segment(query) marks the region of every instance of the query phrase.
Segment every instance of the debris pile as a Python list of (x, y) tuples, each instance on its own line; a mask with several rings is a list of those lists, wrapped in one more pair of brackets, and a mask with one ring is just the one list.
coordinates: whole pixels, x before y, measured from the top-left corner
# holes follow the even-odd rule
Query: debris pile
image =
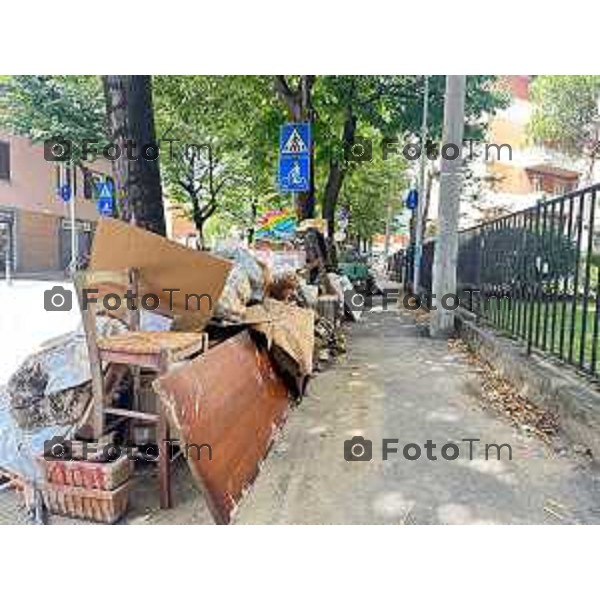
[[(81, 419), (91, 399), (90, 369), (85, 334), (81, 328), (75, 331), (48, 341), (37, 352), (26, 359), (8, 381), (7, 391), (13, 416), (21, 428), (28, 429), (58, 425), (74, 424)], [(126, 325), (118, 319), (106, 316), (98, 318), (96, 323), (98, 336), (108, 336), (123, 332), (127, 329)]]
[[(135, 444), (140, 417), (150, 428), (155, 427), (154, 443), (159, 447), (160, 418), (166, 412), (181, 441), (208, 440), (219, 451), (214, 468), (201, 469), (191, 457), (186, 457), (217, 522), (229, 522), (233, 510), (256, 475), (278, 427), (284, 423), (289, 398), (302, 398), (310, 375), (345, 351), (345, 338), (341, 327), (344, 317), (357, 318), (344, 303), (348, 293), (354, 293), (351, 282), (331, 271), (322, 234), (311, 227), (293, 248), (278, 250), (226, 248), (212, 254), (192, 250), (148, 232), (111, 219), (102, 219), (96, 234), (88, 276), (121, 273), (115, 280), (102, 280), (99, 294), (124, 290), (135, 280), (140, 292), (155, 294), (169, 310), (160, 312), (159, 321), (150, 326), (144, 310), (127, 307), (127, 311), (86, 314), (83, 328), (49, 342), (27, 359), (10, 379), (7, 392), (14, 423), (22, 432), (68, 436), (75, 446), (78, 433), (100, 414), (104, 415), (93, 441), (115, 435)], [(91, 459), (72, 468), (65, 464), (69, 457), (42, 472), (44, 498), (52, 511), (111, 522), (119, 518), (127, 506), (130, 478), (113, 489), (79, 486), (73, 477), (63, 483), (56, 481), (56, 473), (75, 474), (83, 481), (93, 481), (84, 474), (110, 468)], [(174, 346), (174, 336), (197, 336), (194, 353), (174, 359), (178, 367), (170, 370), (162, 360)], [(69, 510), (73, 504), (98, 507), (96, 518), (87, 510)], [(197, 310), (190, 311), (185, 295), (198, 296)], [(146, 346), (139, 350), (134, 342), (142, 333), (148, 338)], [(156, 392), (154, 410), (147, 397), (152, 386)], [(252, 452), (238, 440), (252, 440)], [(39, 440), (32, 452), (39, 458), (41, 451)], [(169, 482), (159, 463), (159, 479)], [(178, 290), (181, 294), (165, 296), (168, 289)], [(127, 425), (128, 419), (139, 420), (136, 426)], [(154, 383), (142, 385), (148, 375)], [(21, 473), (31, 481), (31, 473)], [(210, 302), (201, 303), (204, 294)]]
[(333, 321), (325, 317), (317, 316), (315, 324), (315, 341), (314, 364), (315, 371), (321, 370), (324, 364), (329, 363), (333, 358), (346, 352), (346, 341), (344, 332), (338, 327), (336, 327)]

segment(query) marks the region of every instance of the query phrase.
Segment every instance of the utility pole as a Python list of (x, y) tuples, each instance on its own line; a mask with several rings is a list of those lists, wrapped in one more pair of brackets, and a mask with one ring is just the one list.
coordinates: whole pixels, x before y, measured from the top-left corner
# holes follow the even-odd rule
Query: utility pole
[(425, 185), (425, 180), (426, 154), (425, 147), (427, 134), (428, 118), (429, 90), (429, 77), (424, 74), (424, 83), (421, 134), (421, 151), (419, 169), (418, 194), (418, 203), (416, 208), (415, 241), (415, 247), (413, 265), (413, 293), (419, 294), (420, 274), (420, 267), (422, 254), (423, 232), (423, 220), (427, 217), (424, 215)]
[(387, 261), (389, 256), (390, 248), (391, 223), (392, 219), (392, 202), (391, 198), (388, 198), (386, 210), (385, 236), (384, 247), (384, 253), (385, 265), (387, 265)]
[(7, 285), (12, 285), (11, 263), (12, 255), (12, 235), (11, 228), (9, 223), (0, 223), (0, 233), (4, 239), (4, 256), (5, 278)]
[[(455, 144), (460, 152), (454, 160), (447, 160), (442, 154), (440, 176), (438, 220), (438, 234), (435, 246), (433, 270), (433, 291), (436, 309), (431, 312), (430, 333), (433, 337), (446, 337), (454, 330), (454, 311), (442, 307), (442, 298), (449, 294), (456, 294), (456, 273), (458, 249), (458, 228), (461, 182), (461, 156), (464, 127), (464, 114), (466, 83), (466, 75), (449, 75), (446, 79), (446, 84), (444, 108), (443, 145)], [(454, 302), (450, 301), (446, 304), (454, 307)]]
[(66, 193), (64, 197), (62, 189), (60, 191), (63, 201), (68, 203), (69, 207), (70, 234), (71, 246), (71, 256), (68, 268), (70, 275), (73, 277), (77, 269), (78, 243), (76, 223), (74, 183), (75, 173), (75, 166), (70, 163), (64, 163), (61, 166), (62, 177), (61, 175), (61, 188), (66, 189)]

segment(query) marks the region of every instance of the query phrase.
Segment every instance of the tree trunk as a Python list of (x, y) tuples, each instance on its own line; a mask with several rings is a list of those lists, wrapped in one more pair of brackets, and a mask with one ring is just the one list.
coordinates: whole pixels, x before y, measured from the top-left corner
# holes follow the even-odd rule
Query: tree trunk
[[(338, 199), (342, 186), (346, 172), (346, 166), (337, 159), (331, 159), (330, 162), (329, 172), (324, 194), (322, 210), (322, 216), (327, 222), (328, 236), (331, 244), (333, 241), (333, 236), (335, 232), (335, 213)], [(353, 114), (351, 108), (348, 108), (346, 114), (342, 136), (342, 143), (344, 150), (348, 149), (354, 144), (356, 127), (356, 118)]]
[(205, 250), (205, 245), (203, 229), (206, 220), (200, 207), (198, 198), (190, 195), (192, 203), (192, 217), (197, 233), (197, 250)]
[(198, 250), (205, 250), (206, 246), (203, 229), (204, 223), (202, 223), (199, 227), (197, 224), (197, 246)]
[[(109, 132), (118, 157), (113, 163), (113, 170), (116, 182), (118, 214), (120, 218), (161, 235), (166, 236), (166, 229), (158, 159), (158, 146), (155, 133), (152, 102), (152, 89), (150, 76), (124, 76), (108, 75), (103, 77)], [(147, 149), (147, 157), (157, 159), (149, 160), (143, 157), (142, 149)]]
[(337, 200), (340, 193), (345, 175), (345, 172), (339, 161), (331, 159), (330, 164), (328, 178), (326, 184), (323, 198), (322, 217), (327, 221), (327, 234), (329, 239), (332, 240), (335, 232), (335, 213), (337, 205)]
[(251, 203), (251, 225), (248, 229), (247, 234), (247, 241), (249, 246), (253, 244), (255, 236), (256, 226), (256, 222), (258, 214), (258, 206), (256, 198), (252, 198)]

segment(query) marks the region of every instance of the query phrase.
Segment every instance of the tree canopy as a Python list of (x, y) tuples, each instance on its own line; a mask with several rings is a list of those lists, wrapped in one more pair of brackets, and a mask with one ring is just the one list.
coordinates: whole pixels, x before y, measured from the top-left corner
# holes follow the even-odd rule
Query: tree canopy
[[(333, 233), (339, 202), (352, 210), (351, 229), (357, 235), (365, 236), (381, 228), (382, 214), (388, 198), (398, 194), (407, 166), (397, 155), (384, 160), (380, 146), (384, 138), (402, 141), (416, 138), (420, 127), (424, 78), (420, 76), (291, 76), (159, 76), (153, 78), (153, 105), (157, 139), (161, 149), (159, 161), (166, 195), (193, 219), (201, 239), (205, 222), (215, 215), (250, 229), (262, 209), (291, 203), (290, 197), (278, 193), (276, 183), (277, 145), (279, 126), (292, 117), (310, 118), (313, 123), (315, 188), (314, 198)], [(81, 141), (87, 138), (107, 140), (106, 104), (100, 78), (91, 76), (20, 76), (8, 78), (1, 83), (3, 92), (0, 98), (0, 127), (39, 141), (52, 137), (72, 139), (74, 161), (82, 160)], [(467, 80), (466, 117), (466, 137), (477, 139), (483, 136), (487, 116), (506, 104), (506, 98), (494, 85), (494, 76), (469, 76)], [(440, 139), (443, 121), (444, 76), (430, 76), (430, 138)], [(355, 162), (347, 152), (359, 138), (367, 138), (372, 146), (372, 160), (364, 162)], [(304, 101), (308, 102), (305, 113), (295, 111)]]
[(600, 116), (598, 103), (600, 98), (600, 76), (592, 75), (544, 75), (535, 77), (531, 86), (531, 98), (533, 105), (533, 112), (529, 127), (529, 133), (534, 140), (557, 148), (569, 154), (576, 156), (586, 155), (590, 164), (590, 174), (599, 151), (599, 132)]
[(4, 78), (0, 85), (0, 128), (28, 137), (34, 142), (41, 142), (53, 138), (68, 139), (72, 145), (73, 162), (81, 164), (83, 140), (96, 140), (107, 143), (106, 108), (100, 77), (90, 76), (13, 76)]

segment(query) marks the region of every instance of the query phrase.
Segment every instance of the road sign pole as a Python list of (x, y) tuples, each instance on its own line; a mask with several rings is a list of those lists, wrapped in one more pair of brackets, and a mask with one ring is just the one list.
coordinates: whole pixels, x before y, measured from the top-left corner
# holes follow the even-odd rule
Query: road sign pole
[(292, 192), (292, 203), (294, 211), (298, 214), (298, 195), (296, 192)]
[(392, 219), (392, 204), (389, 198), (387, 202), (386, 213), (385, 231), (384, 246), (384, 264), (387, 265), (387, 261), (389, 256), (390, 250), (391, 221)]
[(71, 256), (72, 269), (72, 273), (75, 273), (77, 266), (78, 244), (76, 226), (75, 201), (73, 191), (71, 188), (70, 209), (71, 231), (71, 247), (72, 251)]
[(12, 284), (11, 269), (11, 261), (10, 252), (9, 250), (5, 252), (5, 278), (8, 286)]
[(425, 74), (424, 79), (423, 106), (422, 111), (421, 138), (421, 151), (419, 169), (418, 195), (419, 201), (416, 208), (415, 243), (414, 259), (413, 264), (413, 292), (418, 294), (420, 282), (420, 269), (422, 253), (423, 231), (423, 222), (426, 217), (424, 214), (425, 196), (425, 174), (426, 158), (425, 146), (427, 133), (428, 119), (429, 89), (429, 77)]
[(75, 206), (74, 187), (69, 179), (67, 181), (67, 163), (63, 164), (64, 185), (68, 185), (69, 195), (68, 194), (71, 234), (71, 259), (69, 269), (71, 276), (75, 274), (77, 267), (77, 243), (76, 220)]

